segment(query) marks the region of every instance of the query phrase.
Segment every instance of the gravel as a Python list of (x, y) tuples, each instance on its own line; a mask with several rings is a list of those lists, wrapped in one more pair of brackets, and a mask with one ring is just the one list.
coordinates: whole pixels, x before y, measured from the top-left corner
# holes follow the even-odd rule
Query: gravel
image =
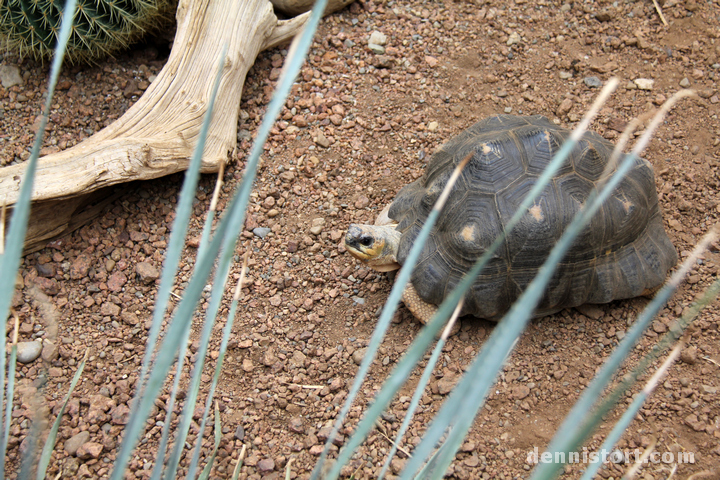
[[(388, 277), (363, 267), (345, 253), (341, 243), (347, 224), (371, 222), (402, 186), (420, 177), (427, 158), (442, 142), (492, 113), (542, 114), (566, 128), (576, 124), (598, 91), (584, 79), (620, 76), (622, 85), (600, 112), (592, 128), (612, 141), (631, 118), (656, 108), (686, 77), (700, 97), (682, 102), (665, 120), (644, 154), (654, 164), (661, 208), (669, 233), (683, 259), (720, 214), (718, 91), (718, 37), (712, 3), (676, 2), (662, 7), (671, 29), (663, 28), (651, 3), (619, 3), (604, 10), (591, 3), (508, 2), (427, 4), (359, 2), (326, 19), (269, 140), (236, 252), (238, 258), (250, 250), (249, 274), (217, 393), (224, 430), (213, 476), (228, 478), (243, 444), (249, 451), (240, 478), (280, 477), (289, 463), (291, 478), (306, 478), (323, 448), (320, 438), (343, 404), (390, 286)], [(22, 260), (20, 290), (12, 304), (23, 326), (20, 341), (48, 341), (47, 316), (29, 292), (37, 284), (57, 313), (58, 333), (54, 357), (18, 365), (18, 395), (14, 402), (8, 463), (16, 466), (20, 442), (28, 435), (33, 413), (26, 407), (46, 362), (49, 379), (41, 394), (48, 411), (56, 412), (78, 365), (89, 347), (88, 365), (62, 420), (48, 475), (97, 478), (107, 475), (125, 424), (147, 338), (152, 304), (183, 175), (127, 186), (126, 193), (90, 224)], [(648, 301), (642, 298), (562, 312), (531, 323), (510, 357), (448, 473), (451, 479), (527, 477), (526, 453), (536, 446), (542, 451), (563, 417)], [(687, 343), (697, 350), (672, 367), (619, 444), (619, 450), (642, 448), (655, 436), (659, 453), (681, 447), (696, 454), (696, 463), (678, 465), (679, 479), (717, 466), (720, 411), (717, 402), (720, 320), (716, 304), (702, 312)], [(150, 44), (92, 67), (69, 66), (63, 72), (43, 148), (49, 151), (67, 149), (110, 123), (132, 105), (165, 60), (166, 46)], [(0, 90), (0, 164), (12, 164), (27, 159), (48, 68), (6, 54), (2, 64), (18, 67), (23, 84)], [(457, 334), (448, 340), (430, 386), (401, 446), (412, 451), (453, 385), (495, 328), (493, 323), (463, 318)], [(268, 102), (285, 54), (282, 48), (260, 54), (243, 87), (238, 147), (226, 169), (218, 209), (221, 213), (242, 175), (251, 141)], [(420, 328), (405, 308), (398, 313), (341, 432), (346, 438)], [(691, 268), (692, 283), (683, 284), (633, 351), (628, 365), (634, 365), (718, 274), (720, 255), (714, 250)], [(154, 462), (169, 395), (161, 393), (129, 470), (143, 479)], [(391, 445), (374, 431), (342, 474), (374, 479)], [(216, 179), (208, 175), (200, 181), (189, 238), (198, 239)], [(409, 405), (410, 389), (405, 388), (380, 423), (391, 439)], [(185, 250), (173, 293), (181, 297), (192, 272), (197, 243)], [(210, 346), (201, 395), (206, 391), (220, 344), (218, 328)], [(382, 55), (368, 47), (373, 30), (387, 36)], [(647, 465), (642, 473), (661, 479), (663, 465)], [(657, 79), (651, 90), (642, 90), (633, 79)], [(207, 429), (203, 457), (211, 449), (213, 436)], [(66, 443), (83, 431), (75, 449), (71, 454)], [(622, 472), (609, 465), (607, 477), (620, 478)], [(572, 465), (567, 475), (577, 477), (583, 465)], [(603, 437), (592, 437), (587, 446), (597, 449)], [(236, 265), (229, 282), (233, 288), (240, 271)], [(418, 369), (408, 376), (413, 386), (421, 374)], [(221, 309), (220, 324), (227, 317), (227, 302)], [(269, 228), (263, 238), (254, 231)]]

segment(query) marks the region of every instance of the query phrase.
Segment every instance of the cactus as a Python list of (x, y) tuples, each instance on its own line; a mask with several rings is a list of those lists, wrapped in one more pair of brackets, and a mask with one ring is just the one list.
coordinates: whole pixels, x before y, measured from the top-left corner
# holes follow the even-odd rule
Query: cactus
[[(93, 61), (112, 54), (138, 40), (145, 32), (157, 29), (169, 19), (171, 10), (175, 3), (171, 0), (79, 0), (75, 17), (75, 24), (68, 44), (66, 58), (72, 62)], [(64, 6), (64, 0), (0, 0), (0, 34), (9, 49), (17, 51), (22, 57), (31, 56), (41, 60), (52, 56)]]

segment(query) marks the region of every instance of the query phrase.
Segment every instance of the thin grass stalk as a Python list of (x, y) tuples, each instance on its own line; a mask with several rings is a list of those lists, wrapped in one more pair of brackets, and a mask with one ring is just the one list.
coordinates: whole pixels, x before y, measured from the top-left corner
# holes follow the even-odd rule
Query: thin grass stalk
[[(236, 286), (229, 312), (228, 319), (223, 329), (223, 333), (219, 353), (213, 378), (208, 393), (204, 412), (199, 431), (203, 432), (205, 428), (220, 375), (235, 317), (242, 291), (242, 286), (246, 277), (250, 247), (249, 247), (245, 254), (240, 276)], [(187, 476), (188, 478), (192, 478), (198, 463), (202, 442), (202, 436), (199, 435), (197, 439)]]
[[(645, 386), (635, 397), (632, 403), (624, 413), (608, 435), (600, 448), (600, 451), (610, 451), (620, 439), (632, 422), (641, 407), (654, 390), (660, 378), (665, 375), (670, 366), (675, 362), (686, 342), (680, 341), (674, 348), (671, 353), (659, 369), (655, 373)], [(600, 468), (602, 462), (597, 462), (589, 465), (580, 480), (592, 480)]]
[[(593, 412), (592, 415), (587, 415), (588, 419), (582, 433), (577, 436), (583, 439), (587, 438), (594, 431), (593, 427), (601, 422), (603, 417), (615, 407), (620, 399), (636, 382), (650, 366), (653, 362), (657, 360), (668, 347), (677, 341), (703, 308), (710, 304), (720, 293), (720, 279), (715, 281), (691, 307), (670, 327), (669, 331), (651, 350), (647, 355), (642, 358), (631, 372), (626, 375), (620, 383)], [(581, 442), (569, 447), (567, 451), (578, 449)]]
[(467, 412), (477, 412), (490, 386), (486, 380), (488, 373), (493, 371), (497, 374), (512, 345), (509, 334), (505, 337), (505, 331), (521, 331), (529, 319), (557, 265), (577, 235), (619, 183), (635, 161), (636, 153), (626, 156), (615, 173), (607, 182), (602, 190), (591, 192), (583, 208), (570, 224), (533, 281), (499, 324), (482, 350), (442, 408), (425, 436), (424, 440), (416, 449), (413, 457), (406, 467), (406, 471), (401, 478), (406, 478), (419, 468), (422, 458), (426, 458), (440, 439), (447, 425), (457, 423), (457, 427), (450, 432), (446, 440), (452, 446), (440, 454), (437, 472), (442, 473), (449, 466), (467, 431), (471, 425), (474, 414), (469, 416)]
[(87, 362), (89, 355), (90, 349), (87, 348), (83, 358), (74, 375), (68, 391), (65, 396), (64, 400), (51, 429), (40, 456), (36, 474), (36, 480), (41, 480), (45, 479), (48, 465), (49, 465), (62, 418), (68, 403), (75, 388), (78, 382), (81, 377)]
[[(418, 235), (408, 255), (406, 263), (400, 270), (395, 280), (388, 299), (385, 304), (358, 371), (343, 408), (337, 418), (329, 435), (322, 453), (311, 476), (311, 480), (318, 478), (330, 448), (365, 378), (399, 303), (406, 285), (409, 281), (414, 267), (431, 230), (435, 224), (446, 201), (454, 185), (464, 168), (472, 157), (471, 153), (457, 165), (446, 184)], [(364, 438), (368, 431), (357, 429), (349, 441), (354, 447), (347, 446), (341, 451), (341, 455), (326, 478), (336, 478), (352, 452)], [(342, 456), (343, 451), (349, 456), (346, 460)], [(379, 403), (377, 398), (375, 404)]]
[[(392, 398), (403, 384), (438, 333), (460, 300), (470, 288), (481, 271), (530, 206), (560, 168), (588, 127), (589, 123), (618, 84), (617, 79), (611, 78), (602, 90), (586, 115), (540, 176), (537, 182), (523, 200), (501, 234), (478, 260), (454, 290), (443, 301), (435, 315), (413, 342), (388, 378), (372, 404), (356, 427), (354, 434), (350, 437), (341, 451), (333, 468), (327, 478), (337, 478), (342, 465), (348, 462), (351, 456), (373, 427), (375, 422), (384, 411)], [(396, 278), (395, 284), (385, 305), (392, 301), (395, 286), (400, 279)], [(323, 460), (322, 456), (315, 470), (319, 471)], [(349, 395), (346, 404), (350, 404), (355, 398)], [(380, 328), (385, 309), (376, 328)], [(421, 232), (415, 244), (419, 243)], [(407, 263), (411, 264), (409, 257)]]
[[(220, 411), (217, 400), (215, 403), (214, 418), (214, 438), (215, 440), (213, 450), (208, 460), (199, 477), (199, 480), (207, 480), (211, 472), (212, 468), (220, 443), (222, 439)], [(194, 468), (193, 470), (193, 475), (187, 475), (187, 478), (194, 478)], [(202, 438), (201, 433), (197, 438)], [(200, 446), (198, 444), (197, 449), (199, 450)], [(203, 432), (202, 427), (199, 432)]]
[(408, 428), (427, 384), (429, 383), (430, 377), (439, 359), (452, 327), (455, 323), (462, 309), (464, 302), (462, 298), (437, 343), (414, 392), (401, 426), (399, 429), (392, 446), (391, 450), (388, 454), (380, 474), (377, 480), (382, 480), (387, 472), (394, 456), (404, 435)]
[(643, 453), (640, 458), (636, 460), (636, 461), (625, 475), (623, 475), (622, 480), (632, 480), (636, 475), (640, 468), (647, 463), (647, 460), (651, 452), (654, 450), (657, 443), (657, 439), (653, 436), (650, 443)]
[[(19, 328), (19, 318), (16, 312), (13, 311), (14, 321), (13, 343), (8, 364), (7, 386), (6, 386), (8, 402), (5, 406), (5, 410), (3, 428), (0, 446), (0, 452), (4, 452), (0, 472), (4, 474), (4, 453), (6, 452), (9, 438), (12, 415), (15, 384), (15, 378), (17, 354), (17, 347)], [(4, 391), (0, 388), (0, 395)], [(1, 479), (6, 477), (0, 476)]]
[[(172, 347), (180, 340), (183, 328), (191, 321), (195, 307), (201, 295), (214, 264), (214, 260), (223, 247), (230, 242), (225, 235), (233, 236), (235, 241), (244, 219), (263, 146), (292, 86), (306, 55), (327, 0), (318, 0), (300, 36), (295, 39), (290, 49), (297, 54), (289, 54), (289, 58), (283, 69), (279, 83), (272, 100), (269, 104), (247, 162), (245, 172), (240, 187), (229, 204), (226, 211), (206, 249), (199, 253), (194, 273), (175, 312), (175, 317), (169, 326), (147, 381), (145, 394), (141, 397), (136, 395), (131, 416), (135, 420), (126, 426), (125, 437), (118, 452), (111, 480), (121, 480), (125, 468), (154, 401), (161, 389), (170, 366), (175, 357)], [(225, 248), (220, 261), (221, 265), (232, 258), (232, 249)], [(202, 134), (200, 140), (205, 141)]]
[(232, 476), (232, 480), (237, 480), (239, 477), (240, 470), (243, 464), (246, 452), (246, 446), (244, 443), (238, 457)]
[(221, 162), (219, 171), (218, 171), (216, 183), (204, 226), (198, 248), (198, 253), (201, 253), (203, 248), (209, 243), (210, 235), (212, 231), (212, 226), (216, 217), (217, 205), (221, 188), (223, 184), (223, 180), (225, 164)]
[[(200, 386), (200, 379), (204, 365), (205, 355), (209, 344), (209, 340), (222, 297), (227, 274), (216, 273), (215, 280), (220, 279), (218, 288), (214, 289), (210, 303), (207, 310), (200, 341), (200, 348), (196, 354), (196, 359), (191, 376), (190, 386), (188, 387), (179, 424), (175, 430), (176, 434), (174, 447), (168, 460), (164, 478), (175, 478), (176, 471), (185, 442)], [(188, 324), (180, 349), (173, 389), (171, 393), (172, 404), (174, 405), (182, 372), (182, 367), (191, 329)], [(208, 107), (209, 113), (213, 110), (214, 102), (220, 82), (225, 58), (225, 49), (224, 47), (220, 60)], [(211, 217), (213, 212), (211, 207), (202, 235), (207, 238), (212, 227)], [(209, 123), (211, 119), (211, 114), (204, 119), (204, 127), (209, 128)], [(194, 472), (186, 474), (188, 478), (194, 478)], [(198, 257), (204, 257), (203, 252), (199, 250)], [(207, 131), (206, 129), (200, 134), (204, 137)], [(172, 414), (173, 410), (169, 409), (168, 416)], [(169, 424), (165, 424), (165, 428), (169, 428)], [(203, 438), (201, 433), (197, 439)], [(201, 149), (198, 154), (203, 154)], [(201, 243), (200, 249), (204, 248)]]
[[(63, 16), (57, 40), (57, 45), (51, 66), (47, 97), (43, 107), (37, 132), (19, 191), (18, 199), (14, 207), (6, 242), (0, 261), (0, 271), (5, 275), (12, 275), (12, 281), (4, 282), (4, 286), (0, 288), (0, 318), (7, 319), (15, 287), (15, 277), (19, 268), (26, 234), (35, 174), (46, 127), (49, 119), (49, 113), (71, 30), (76, 10), (76, 0), (68, 0), (65, 4), (64, 11), (69, 13)], [(6, 415), (2, 433), (3, 443), (0, 447), (0, 478), (5, 478), (5, 458), (7, 450), (7, 439), (9, 435), (10, 423)], [(0, 334), (0, 386), (4, 386), (6, 382), (6, 336)], [(12, 389), (9, 389), (7, 399), (5, 399), (5, 390), (0, 388), (0, 405), (7, 400), (7, 407), (12, 408)], [(28, 436), (30, 456), (34, 457), (37, 445)], [(8, 379), (8, 387), (14, 386), (14, 364), (12, 373)], [(4, 232), (4, 212), (3, 214), (3, 234)]]
[[(567, 451), (579, 442), (577, 438), (577, 431), (581, 429), (587, 414), (611, 380), (619, 367), (649, 324), (654, 316), (667, 301), (692, 264), (687, 261), (675, 272), (668, 283), (657, 294), (628, 331), (625, 337), (605, 363), (602, 368), (569, 413), (547, 450), (553, 454), (559, 451)], [(683, 90), (672, 96), (662, 107), (632, 152), (626, 156), (618, 170), (619, 171), (640, 153), (648, 143), (655, 130), (668, 110), (680, 99), (692, 95), (691, 91)], [(551, 464), (540, 464), (533, 473), (532, 479), (547, 478), (552, 478), (557, 469)], [(707, 237), (700, 244), (708, 241)]]
[[(159, 480), (163, 468), (172, 420), (177, 394), (179, 390), (179, 383), (183, 369), (187, 346), (187, 340), (180, 345), (175, 376), (168, 401), (166, 404), (167, 410), (165, 423), (163, 427), (160, 443), (156, 452), (156, 458), (164, 460), (155, 463), (151, 477), (151, 480)], [(224, 164), (221, 163), (217, 179), (214, 193), (204, 227), (202, 233), (202, 239), (199, 244), (198, 255), (202, 254), (201, 250), (207, 244), (210, 234), (215, 216), (217, 202), (224, 172)], [(189, 201), (185, 201), (188, 205), (188, 219), (191, 210), (191, 206), (194, 195), (195, 187), (186, 190), (184, 182), (182, 197), (185, 202), (184, 195), (190, 195)], [(198, 163), (192, 165), (194, 176), (194, 183), (196, 186), (199, 173), (200, 161), (201, 157), (198, 155)], [(183, 232), (187, 231), (187, 221), (185, 225), (181, 227)], [(177, 263), (172, 267), (168, 267), (176, 272), (177, 268)], [(217, 90), (213, 90), (212, 96), (215, 96)], [(221, 56), (225, 56), (226, 52), (224, 50)], [(214, 87), (217, 88), (218, 84), (217, 82)], [(184, 241), (185, 234), (182, 235)]]
[[(153, 345), (149, 343), (143, 363), (146, 372), (151, 372), (143, 385), (139, 381), (132, 404), (131, 419), (125, 429), (125, 435), (117, 455), (111, 479), (120, 480), (132, 452), (154, 401), (166, 380), (171, 364), (186, 347), (190, 326), (198, 300), (213, 266), (213, 261), (209, 254), (199, 255), (195, 270), (181, 301), (177, 308), (155, 357), (155, 363), (151, 362)], [(212, 109), (224, 58), (220, 62), (220, 68), (213, 87), (213, 92), (203, 122), (194, 155), (202, 155), (212, 114)], [(167, 304), (175, 272), (166, 275), (164, 268), (163, 276), (169, 283), (167, 296), (164, 301)], [(172, 234), (177, 235), (175, 247), (181, 252), (185, 231)], [(222, 234), (211, 243), (218, 251)], [(183, 189), (183, 195), (188, 195), (192, 201), (193, 190)], [(157, 306), (156, 310), (165, 310), (167, 306)], [(184, 358), (179, 358), (177, 362), (184, 362)], [(160, 314), (160, 323), (165, 314)], [(155, 340), (159, 337), (159, 328)], [(199, 169), (199, 162), (194, 166)], [(183, 203), (184, 196), (179, 201)], [(173, 412), (170, 407), (167, 412)], [(162, 459), (164, 454), (157, 457)]]

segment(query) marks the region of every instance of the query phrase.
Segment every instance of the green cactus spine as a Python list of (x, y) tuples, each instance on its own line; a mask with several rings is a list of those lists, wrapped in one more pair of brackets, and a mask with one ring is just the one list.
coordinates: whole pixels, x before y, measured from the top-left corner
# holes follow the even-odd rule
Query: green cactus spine
[[(173, 0), (79, 0), (72, 34), (69, 41), (66, 55), (71, 62), (94, 61), (104, 56), (112, 54), (138, 40), (145, 32), (154, 30), (165, 24), (173, 6)], [(52, 56), (64, 8), (64, 0), (0, 0), (0, 35), (5, 41), (8, 49), (17, 50), (21, 56), (32, 56), (38, 59), (44, 59)]]

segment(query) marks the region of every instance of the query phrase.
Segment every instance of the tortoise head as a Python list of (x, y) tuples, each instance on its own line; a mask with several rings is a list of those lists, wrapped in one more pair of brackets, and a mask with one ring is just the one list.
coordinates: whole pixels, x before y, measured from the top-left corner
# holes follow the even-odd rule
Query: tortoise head
[(392, 226), (385, 226), (352, 224), (348, 229), (345, 239), (345, 247), (352, 255), (376, 270), (381, 271), (388, 271), (395, 270), (399, 268), (396, 257), (397, 250), (400, 238), (400, 233)]

